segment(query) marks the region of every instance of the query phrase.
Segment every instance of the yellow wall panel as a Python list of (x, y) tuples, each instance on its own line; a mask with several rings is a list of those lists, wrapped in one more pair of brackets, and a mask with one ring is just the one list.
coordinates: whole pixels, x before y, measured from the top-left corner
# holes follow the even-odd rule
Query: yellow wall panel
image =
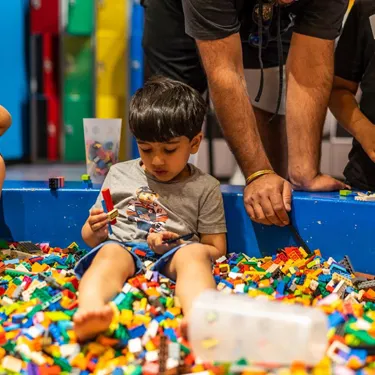
[(127, 21), (128, 0), (97, 0), (96, 15), (96, 118), (123, 118), (122, 139), (120, 150), (120, 161), (125, 160), (126, 137), (125, 132), (127, 121), (128, 73), (128, 33), (129, 33)]
[(97, 95), (110, 95), (126, 97), (127, 93), (127, 54), (127, 50), (124, 38), (113, 38), (105, 34), (98, 32), (96, 39), (96, 87)]
[(127, 13), (127, 0), (98, 0), (97, 5), (97, 21), (96, 26), (97, 30), (107, 30), (115, 32), (120, 36), (124, 35), (127, 31)]

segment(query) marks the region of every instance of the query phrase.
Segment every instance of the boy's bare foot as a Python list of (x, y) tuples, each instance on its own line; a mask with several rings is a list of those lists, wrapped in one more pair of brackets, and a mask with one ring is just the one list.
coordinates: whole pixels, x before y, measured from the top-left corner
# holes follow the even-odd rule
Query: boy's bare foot
[(94, 337), (108, 329), (111, 323), (113, 316), (113, 312), (112, 308), (108, 305), (104, 305), (103, 307), (88, 311), (84, 310), (80, 310), (75, 314), (73, 319), (74, 323), (74, 328), (77, 337), (79, 341), (84, 341)]

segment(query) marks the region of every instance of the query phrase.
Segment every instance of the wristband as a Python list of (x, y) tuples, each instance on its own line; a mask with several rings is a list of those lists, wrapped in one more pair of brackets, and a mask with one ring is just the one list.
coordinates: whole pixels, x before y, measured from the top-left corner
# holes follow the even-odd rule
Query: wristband
[(258, 178), (264, 175), (269, 174), (274, 174), (276, 173), (272, 170), (261, 170), (257, 172), (256, 172), (249, 176), (246, 180), (246, 186), (247, 186), (252, 182)]

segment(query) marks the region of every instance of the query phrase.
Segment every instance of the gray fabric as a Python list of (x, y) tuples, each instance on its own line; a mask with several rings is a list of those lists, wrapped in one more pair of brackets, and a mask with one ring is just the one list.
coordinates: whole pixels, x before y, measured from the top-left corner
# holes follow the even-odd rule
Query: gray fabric
[[(213, 177), (204, 173), (194, 166), (189, 164), (191, 175), (183, 181), (161, 182), (144, 170), (140, 164), (140, 159), (124, 162), (112, 166), (103, 184), (102, 189), (109, 188), (111, 193), (114, 205), (119, 211), (116, 224), (112, 226), (113, 234), (108, 238), (123, 241), (130, 241), (145, 240), (151, 228), (155, 231), (168, 230), (181, 235), (193, 232), (196, 234), (191, 241), (199, 241), (199, 234), (205, 234), (226, 233), (226, 228), (222, 195), (220, 189), (220, 183)], [(102, 194), (100, 193), (93, 207), (102, 208)], [(148, 188), (158, 196), (155, 201), (155, 195), (144, 193)]]

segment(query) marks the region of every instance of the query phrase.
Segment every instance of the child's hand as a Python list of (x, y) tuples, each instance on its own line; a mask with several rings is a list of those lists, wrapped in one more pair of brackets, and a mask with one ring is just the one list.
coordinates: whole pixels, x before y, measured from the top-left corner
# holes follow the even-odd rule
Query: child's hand
[(99, 240), (104, 241), (108, 236), (108, 225), (109, 221), (106, 213), (101, 209), (94, 208), (90, 213), (90, 215), (88, 219), (88, 223), (92, 231)]
[(165, 232), (155, 233), (150, 233), (147, 238), (147, 242), (150, 249), (154, 251), (157, 254), (163, 254), (174, 247), (178, 246), (180, 243), (180, 241), (176, 241), (175, 243), (169, 244), (165, 244), (162, 242), (176, 238), (180, 237), (179, 236), (178, 234), (172, 232), (164, 231)]

